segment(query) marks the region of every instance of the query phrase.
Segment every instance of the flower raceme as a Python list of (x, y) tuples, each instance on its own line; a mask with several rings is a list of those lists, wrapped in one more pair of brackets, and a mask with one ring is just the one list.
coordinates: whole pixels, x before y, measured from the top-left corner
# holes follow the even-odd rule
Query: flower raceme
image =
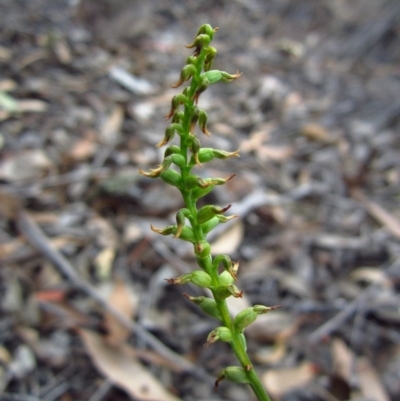
[[(206, 24), (201, 26), (193, 42), (186, 47), (193, 50), (193, 54), (187, 60), (180, 73), (178, 81), (171, 86), (175, 88), (187, 83), (182, 92), (172, 98), (169, 113), (164, 117), (172, 123), (166, 128), (163, 138), (156, 146), (160, 148), (167, 145), (162, 163), (158, 167), (147, 172), (139, 168), (139, 173), (149, 178), (160, 178), (168, 184), (177, 188), (181, 193), (185, 206), (176, 213), (176, 223), (164, 228), (150, 227), (155, 232), (162, 235), (172, 235), (176, 238), (192, 243), (197, 263), (200, 269), (173, 279), (167, 279), (168, 283), (180, 285), (189, 283), (210, 290), (213, 298), (204, 296), (194, 297), (184, 294), (186, 298), (198, 305), (207, 314), (222, 323), (208, 335), (206, 346), (219, 340), (229, 343), (241, 365), (228, 367), (221, 371), (216, 382), (216, 387), (223, 378), (233, 381), (249, 384), (260, 401), (270, 401), (247, 355), (244, 331), (260, 314), (269, 312), (275, 308), (259, 305), (245, 309), (232, 318), (225, 300), (229, 297), (242, 297), (243, 292), (238, 289), (236, 285), (239, 263), (232, 261), (228, 255), (211, 256), (211, 247), (206, 238), (208, 233), (218, 225), (238, 216), (225, 216), (231, 205), (224, 206), (208, 205), (198, 208), (197, 201), (212, 191), (215, 186), (224, 184), (234, 178), (234, 174), (225, 178), (215, 177), (203, 178), (192, 171), (194, 167), (198, 167), (215, 159), (226, 159), (239, 156), (239, 150), (230, 152), (212, 148), (202, 148), (200, 139), (195, 133), (197, 125), (204, 135), (211, 136), (207, 126), (208, 118), (206, 111), (198, 107), (199, 96), (211, 85), (221, 82), (231, 82), (240, 77), (241, 73), (230, 74), (224, 71), (212, 70), (213, 61), (218, 51), (210, 45), (217, 29)], [(179, 145), (171, 143), (179, 136)]]

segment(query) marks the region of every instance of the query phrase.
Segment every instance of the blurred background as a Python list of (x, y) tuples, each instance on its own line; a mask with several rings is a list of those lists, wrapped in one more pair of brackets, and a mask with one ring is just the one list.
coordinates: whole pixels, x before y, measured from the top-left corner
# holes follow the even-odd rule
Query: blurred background
[(162, 151), (154, 147), (164, 135), (171, 97), (181, 90), (171, 88), (191, 51), (183, 46), (191, 42), (203, 22), (219, 27), (213, 45), (219, 50), (213, 68), (244, 74), (231, 84), (216, 83), (202, 95), (199, 105), (208, 112), (211, 139), (199, 134), (202, 146), (241, 152), (240, 159), (210, 162), (197, 172), (204, 176), (237, 176), (225, 186), (216, 188), (205, 201), (222, 206), (232, 204), (231, 212), (241, 217), (219, 227), (210, 237), (214, 253), (226, 253), (240, 262), (238, 286), (246, 296), (230, 304), (233, 314), (253, 304), (282, 305), (280, 309), (259, 318), (247, 331), (249, 353), (263, 382), (276, 401), (400, 400), (400, 204), (400, 3), (396, 0), (216, 0), (194, 1), (164, 0), (0, 0), (0, 395), (1, 400), (36, 401), (253, 400), (248, 388), (223, 382), (216, 393), (213, 389), (215, 377), (223, 367), (237, 364), (226, 343), (202, 347), (216, 323), (181, 295), (206, 295), (196, 287), (173, 287), (164, 280), (195, 269), (191, 246), (150, 232), (150, 223), (160, 228), (171, 223), (182, 204), (179, 192), (160, 181), (138, 175), (138, 167), (148, 170), (162, 161)]

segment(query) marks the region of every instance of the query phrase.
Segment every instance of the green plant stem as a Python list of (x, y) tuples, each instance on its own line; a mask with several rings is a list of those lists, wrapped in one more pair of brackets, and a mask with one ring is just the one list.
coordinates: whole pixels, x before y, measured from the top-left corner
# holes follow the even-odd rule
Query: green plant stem
[[(186, 190), (185, 185), (187, 179), (190, 174), (191, 168), (188, 161), (188, 142), (190, 134), (190, 128), (196, 105), (193, 100), (200, 78), (206, 54), (202, 50), (198, 57), (195, 66), (198, 73), (193, 75), (191, 85), (188, 91), (187, 101), (184, 106), (185, 109), (184, 118), (182, 122), (183, 132), (180, 136), (180, 146), (181, 154), (185, 159), (185, 166), (181, 167), (182, 186), (181, 193), (186, 207), (191, 213), (190, 221), (194, 235), (198, 243), (207, 241), (203, 233), (201, 228), (197, 223), (197, 211), (196, 200), (192, 199), (191, 190)], [(245, 371), (250, 385), (254, 393), (259, 401), (271, 401), (254, 369), (245, 349), (244, 343), (240, 337), (241, 333), (236, 330), (225, 299), (220, 299), (214, 291), (213, 296), (222, 317), (222, 322), (225, 327), (229, 328), (232, 334), (232, 340), (230, 344), (234, 353)], [(218, 288), (219, 280), (218, 271), (213, 267), (211, 254), (205, 260), (202, 268), (211, 276), (214, 288)]]
[[(230, 343), (232, 349), (246, 373), (249, 383), (252, 388), (254, 393), (259, 401), (271, 401), (254, 369), (240, 338), (240, 333), (235, 330), (231, 316), (225, 299), (219, 299), (213, 291), (213, 295), (222, 317), (222, 322), (225, 327), (229, 328), (232, 334), (232, 340)], [(193, 220), (195, 222), (197, 214), (197, 208), (195, 202), (192, 201), (190, 191), (182, 190), (182, 194), (186, 208), (190, 210)], [(211, 277), (215, 286), (218, 286), (218, 272), (213, 268), (211, 255), (205, 261), (204, 269)], [(206, 241), (205, 237), (198, 226), (194, 223), (193, 222), (192, 228), (196, 238), (199, 241)], [(184, 180), (188, 173), (187, 168), (183, 168), (181, 171), (183, 179)]]

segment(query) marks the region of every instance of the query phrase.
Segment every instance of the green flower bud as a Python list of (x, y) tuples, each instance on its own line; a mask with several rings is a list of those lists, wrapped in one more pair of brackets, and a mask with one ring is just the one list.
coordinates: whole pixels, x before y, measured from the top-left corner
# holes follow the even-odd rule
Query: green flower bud
[(231, 284), (232, 285), (223, 286), (219, 286), (215, 291), (215, 295), (220, 299), (224, 299), (230, 297), (228, 296), (232, 296), (236, 298), (242, 298), (243, 295), (243, 291), (239, 291), (239, 290), (235, 285)]
[(185, 183), (185, 187), (187, 190), (191, 190), (197, 188), (206, 188), (210, 186), (211, 184), (208, 183), (203, 179), (198, 176), (194, 175), (191, 175), (186, 179)]
[[(181, 230), (181, 232), (179, 236), (180, 239), (193, 243), (196, 241), (193, 231), (190, 227), (186, 226), (184, 226)], [(151, 225), (151, 229), (155, 232), (162, 235), (169, 235), (171, 234), (176, 235), (176, 233), (178, 229), (176, 225), (169, 226), (163, 229), (158, 228)]]
[(215, 216), (222, 213), (226, 212), (231, 206), (231, 205), (226, 206), (228, 207), (222, 208), (217, 206), (211, 205), (206, 205), (199, 210), (197, 216), (197, 220), (198, 224), (201, 224), (206, 222)]
[(222, 317), (219, 311), (218, 307), (216, 303), (213, 299), (202, 296), (196, 297), (192, 297), (187, 294), (182, 294), (191, 301), (200, 306), (201, 309), (207, 314), (217, 319), (218, 320), (222, 321)]
[(232, 157), (240, 157), (239, 152), (239, 150), (232, 152), (228, 152), (221, 150), (216, 150), (214, 149), (213, 151), (214, 157), (221, 159), (226, 159)]
[[(237, 174), (234, 174), (225, 179), (216, 177), (210, 178), (203, 179), (197, 176), (189, 176), (185, 183), (186, 185), (186, 189), (193, 189), (192, 196), (195, 200), (207, 194), (212, 190), (215, 185), (222, 185), (232, 179)], [(197, 190), (200, 189), (200, 191)]]
[(204, 71), (208, 71), (210, 70), (214, 59), (217, 53), (217, 51), (214, 47), (208, 46), (206, 52), (207, 50), (207, 54), (204, 63)]
[(176, 187), (180, 189), (182, 186), (182, 178), (180, 174), (174, 170), (170, 169), (163, 171), (160, 175), (161, 179), (168, 184)]
[(224, 342), (230, 342), (232, 339), (232, 334), (228, 327), (220, 326), (215, 329), (209, 333), (205, 346), (209, 346), (209, 345), (214, 343), (219, 340), (223, 341)]
[(196, 256), (196, 259), (198, 266), (205, 270), (207, 270), (207, 267), (211, 265), (211, 261), (212, 261), (211, 255), (207, 255), (207, 256), (203, 258), (201, 257)]
[(221, 71), (222, 79), (225, 82), (230, 82), (236, 79), (242, 75), (243, 74), (238, 72), (240, 71), (238, 71), (234, 74), (230, 74), (226, 72)]
[(184, 82), (190, 79), (193, 75), (197, 73), (196, 67), (195, 66), (191, 64), (186, 64), (181, 71), (180, 77), (178, 81), (174, 84), (171, 85), (172, 88), (176, 88), (178, 87)]
[(197, 58), (194, 56), (189, 56), (186, 61), (186, 64), (193, 64), (193, 66), (196, 62)]
[(205, 77), (200, 77), (200, 82), (193, 97), (193, 98), (194, 101), (197, 105), (200, 94), (204, 92), (208, 87), (209, 86), (209, 82), (207, 78)]
[(200, 76), (203, 76), (207, 78), (210, 84), (216, 83), (222, 79), (222, 76), (221, 71), (217, 70), (211, 70), (206, 72), (205, 72)]
[(199, 161), (202, 163), (205, 163), (211, 161), (213, 158), (214, 160), (214, 152), (213, 154), (214, 149), (210, 148), (204, 148), (200, 149), (198, 157), (199, 157)]
[(195, 109), (191, 119), (189, 131), (192, 133), (194, 132), (195, 128), (196, 125), (199, 118), (199, 112), (200, 112), (198, 108), (196, 106)]
[(204, 235), (208, 234), (211, 231), (219, 224), (219, 220), (218, 217), (213, 217), (213, 218), (202, 224), (201, 223), (201, 228), (203, 232)]
[(170, 111), (165, 117), (165, 119), (169, 120), (168, 119), (173, 116), (177, 109), (181, 104), (185, 104), (187, 100), (187, 98), (184, 94), (180, 94), (178, 95), (173, 97), (171, 101), (171, 106)]
[(265, 314), (273, 310), (277, 309), (281, 307), (280, 305), (269, 307), (262, 305), (255, 305), (254, 307), (253, 305), (253, 310), (258, 314)]
[[(200, 163), (205, 163), (210, 161), (214, 159), (214, 158), (225, 159), (232, 157), (239, 157), (239, 150), (238, 150), (234, 152), (227, 152), (222, 150), (218, 150), (211, 148), (201, 148), (199, 152), (199, 159)], [(199, 119), (200, 120), (200, 116)], [(200, 125), (200, 121), (199, 122)]]
[(195, 136), (190, 146), (190, 149), (193, 155), (193, 158), (197, 165), (201, 166), (199, 159), (198, 160), (198, 155), (200, 148), (200, 142), (197, 138)]
[(196, 36), (203, 34), (205, 34), (209, 36), (210, 40), (212, 40), (215, 32), (218, 31), (219, 28), (212, 28), (211, 25), (207, 24), (203, 24), (199, 29), (197, 34)]
[(170, 156), (173, 163), (179, 167), (181, 168), (186, 166), (186, 162), (184, 157), (180, 154), (174, 154)]
[(194, 251), (197, 257), (204, 258), (210, 255), (211, 249), (211, 248), (210, 244), (206, 241), (200, 241), (194, 244)]
[(235, 366), (231, 366), (222, 370), (219, 374), (217, 379), (215, 383), (215, 389), (217, 389), (219, 385), (219, 384), (223, 379), (227, 379), (229, 381), (236, 383), (246, 384), (250, 384), (249, 380), (248, 379), (246, 371), (241, 367)]
[(185, 46), (187, 48), (196, 48), (194, 52), (194, 55), (197, 56), (200, 52), (202, 48), (208, 46), (211, 40), (210, 36), (207, 34), (201, 34), (197, 35), (194, 41), (190, 44)]
[(172, 117), (172, 123), (176, 123), (181, 124), (184, 118), (184, 112), (182, 111), (176, 111)]
[(207, 114), (204, 110), (200, 110), (199, 113), (199, 126), (202, 131), (206, 136), (210, 137), (211, 134), (210, 133), (207, 129), (207, 124), (208, 118)]
[(194, 199), (198, 199), (206, 195), (210, 192), (211, 192), (215, 185), (222, 185), (234, 178), (236, 174), (234, 174), (225, 179), (221, 178), (210, 178), (202, 179), (198, 177), (197, 182), (196, 181), (198, 189), (193, 186), (189, 189), (193, 189), (192, 196)]
[[(198, 187), (199, 188), (194, 188), (192, 192), (192, 198), (196, 200), (200, 199), (200, 198), (205, 196), (213, 190), (214, 186), (215, 185), (209, 185), (202, 188), (199, 184)], [(204, 184), (204, 180), (200, 180), (203, 182)]]
[(190, 216), (191, 215), (189, 210), (184, 208), (180, 210), (179, 210), (177, 214), (176, 215), (177, 229), (174, 236), (176, 237), (174, 238), (179, 238), (185, 225), (186, 217)]
[(243, 332), (241, 333), (239, 333), (239, 339), (241, 343), (244, 350), (247, 351), (247, 343), (246, 338)]
[(172, 140), (174, 136), (176, 131), (181, 132), (179, 133), (183, 132), (183, 128), (181, 124), (175, 123), (172, 124), (166, 128), (165, 132), (164, 137), (156, 146), (158, 148), (159, 148), (165, 145)]
[(166, 280), (169, 284), (180, 285), (190, 283), (192, 283), (200, 287), (207, 288), (211, 287), (212, 280), (210, 276), (205, 272), (200, 270), (196, 270), (196, 271), (180, 276), (177, 278), (170, 279), (166, 279)]
[(234, 326), (237, 331), (241, 332), (252, 323), (255, 321), (258, 315), (253, 309), (254, 308), (250, 307), (245, 309), (237, 314), (234, 320)]
[[(179, 236), (180, 239), (185, 241), (190, 242), (194, 244), (196, 241), (196, 239), (193, 231), (192, 228), (188, 227), (189, 226), (184, 226)], [(173, 233), (176, 235), (176, 232)]]
[(258, 315), (267, 313), (281, 307), (277, 306), (269, 307), (261, 305), (255, 305), (255, 306), (247, 308), (237, 314), (234, 320), (234, 326), (237, 330), (242, 332), (248, 326), (255, 321)]
[(211, 276), (207, 273), (201, 270), (196, 270), (191, 273), (191, 282), (199, 287), (208, 288), (212, 285), (212, 280)]
[(226, 270), (219, 274), (219, 282), (220, 286), (228, 286), (233, 284), (235, 280), (230, 273)]
[(167, 147), (164, 152), (164, 158), (166, 158), (171, 155), (176, 154), (181, 154), (181, 150), (179, 146), (175, 145), (170, 145), (172, 146)]

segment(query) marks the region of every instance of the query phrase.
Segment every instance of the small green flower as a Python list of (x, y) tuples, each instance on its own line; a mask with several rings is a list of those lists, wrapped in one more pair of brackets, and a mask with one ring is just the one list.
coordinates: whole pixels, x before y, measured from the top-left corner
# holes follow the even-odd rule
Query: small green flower
[(221, 326), (215, 329), (209, 333), (205, 346), (209, 346), (210, 344), (214, 343), (219, 340), (225, 342), (231, 342), (232, 340), (232, 333), (227, 327)]
[(227, 380), (235, 383), (250, 384), (248, 377), (246, 373), (246, 370), (241, 367), (235, 366), (231, 366), (222, 370), (219, 374), (217, 379), (215, 383), (215, 389), (217, 389), (219, 385), (219, 384), (223, 379), (227, 379)]

